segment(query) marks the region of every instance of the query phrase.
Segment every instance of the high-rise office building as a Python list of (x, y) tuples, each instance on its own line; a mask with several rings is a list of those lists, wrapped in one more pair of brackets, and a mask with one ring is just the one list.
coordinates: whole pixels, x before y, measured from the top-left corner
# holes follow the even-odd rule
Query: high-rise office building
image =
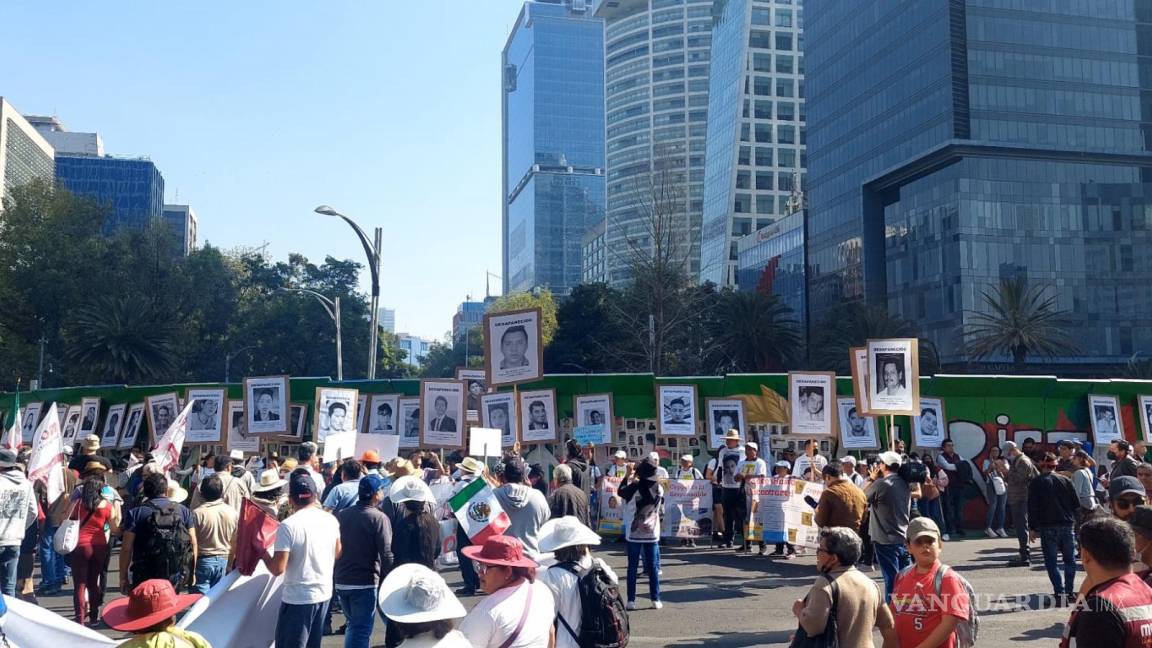
[(425, 338), (407, 333), (402, 332), (397, 334), (397, 344), (400, 349), (406, 352), (404, 362), (409, 365), (414, 367), (418, 367), (421, 359), (427, 355), (435, 341)]
[(736, 285), (737, 240), (791, 213), (792, 193), (803, 185), (805, 126), (802, 38), (803, 4), (792, 0), (722, 0), (715, 3), (716, 21), (713, 27), (701, 242), (700, 279), (722, 286)]
[(107, 156), (56, 155), (56, 179), (76, 195), (93, 199), (111, 210), (105, 222), (104, 231), (109, 234), (123, 228), (142, 228), (161, 219), (164, 205), (164, 180), (154, 163), (143, 157), (132, 158)]
[(172, 230), (182, 255), (186, 256), (198, 247), (198, 219), (190, 206), (165, 204), (163, 208), (162, 218)]
[(100, 156), (104, 155), (104, 147), (102, 139), (97, 133), (77, 132), (68, 131), (60, 120), (53, 116), (37, 116), (27, 115), (26, 119), (51, 145), (58, 155), (85, 155)]
[(801, 325), (801, 330), (806, 330), (806, 246), (804, 224), (807, 212), (801, 210), (765, 226), (737, 241), (736, 287), (742, 291), (755, 291), (778, 296), (792, 311), (791, 317)]
[(603, 27), (585, 0), (533, 0), (525, 3), (503, 51), (503, 158), (502, 233), (504, 294), (544, 287), (562, 295), (581, 282), (582, 240), (587, 229), (604, 218), (604, 106)]
[(396, 310), (392, 308), (380, 307), (378, 313), (379, 326), (386, 332), (394, 334), (395, 332), (395, 326)]
[(470, 298), (459, 305), (452, 321), (452, 332), (453, 340), (458, 342), (465, 339), (465, 334), (472, 329), (480, 326), (488, 307), (497, 298), (489, 296), (482, 301), (474, 301)]
[(1147, 57), (1152, 54), (1152, 10), (1139, 1), (1082, 2), (978, 0), (806, 0), (806, 29), (809, 109), (809, 299), (813, 323), (842, 301), (865, 300), (913, 322), (934, 345), (945, 365), (969, 360), (960, 334), (979, 312), (989, 312), (982, 295), (1004, 278), (1024, 278), (1031, 286), (1048, 286), (1057, 307), (1066, 311), (1081, 352), (1060, 363), (1114, 363), (1152, 347), (1152, 265), (1140, 251), (1152, 243), (1152, 94)]
[(54, 174), (54, 150), (48, 141), (9, 103), (0, 96), (0, 200), (7, 196), (11, 189), (38, 178), (51, 179)]
[[(630, 280), (633, 254), (649, 254), (658, 244), (686, 261), (691, 277), (700, 273), (700, 230), (703, 196), (713, 0), (598, 0), (595, 14), (605, 20), (605, 83), (607, 188), (605, 245), (606, 279), (613, 284)], [(675, 236), (667, 237), (653, 231), (672, 231)]]

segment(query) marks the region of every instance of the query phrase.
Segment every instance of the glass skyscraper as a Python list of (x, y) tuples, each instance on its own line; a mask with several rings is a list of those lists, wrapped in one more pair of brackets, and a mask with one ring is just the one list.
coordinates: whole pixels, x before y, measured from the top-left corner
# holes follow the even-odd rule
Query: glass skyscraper
[(1061, 363), (1117, 363), (1139, 351), (1152, 351), (1152, 261), (1139, 252), (1152, 242), (1152, 81), (1152, 5), (1134, 0), (916, 0), (808, 0), (806, 25), (809, 109), (809, 301), (814, 326), (830, 308), (844, 301), (867, 300), (911, 321), (934, 343), (945, 365), (968, 361), (962, 334), (976, 312), (988, 312), (982, 295), (1004, 278), (1024, 277), (1029, 284), (1044, 286), (1069, 317), (1081, 353)]
[(736, 283), (737, 240), (788, 214), (790, 194), (804, 186), (805, 128), (803, 34), (803, 0), (717, 0), (714, 5), (716, 20), (712, 34), (711, 65), (705, 175), (704, 179), (700, 279), (728, 287)]
[(7, 196), (12, 189), (36, 179), (52, 179), (54, 171), (54, 151), (52, 147), (36, 129), (2, 97), (0, 97), (0, 200)]
[(110, 208), (111, 212), (105, 222), (104, 231), (109, 234), (123, 228), (142, 228), (162, 218), (164, 203), (164, 180), (156, 166), (149, 159), (135, 158), (57, 155), (55, 159), (57, 180), (75, 195), (93, 199)]
[(503, 210), (502, 226), (504, 294), (544, 287), (562, 295), (582, 281), (582, 242), (586, 231), (604, 218), (604, 82), (603, 26), (585, 0), (538, 0), (526, 2), (503, 51)]

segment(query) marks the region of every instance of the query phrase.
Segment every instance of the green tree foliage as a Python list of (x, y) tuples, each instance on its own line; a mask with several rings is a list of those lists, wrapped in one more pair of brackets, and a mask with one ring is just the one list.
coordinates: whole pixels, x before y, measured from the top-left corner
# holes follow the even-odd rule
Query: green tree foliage
[(971, 354), (980, 359), (996, 356), (1010, 356), (1017, 371), (1022, 371), (1029, 356), (1051, 357), (1078, 354), (1078, 347), (1068, 332), (1067, 313), (1056, 308), (1056, 297), (1043, 285), (1029, 286), (1025, 277), (1001, 278), (999, 285), (983, 292), (983, 301), (988, 311), (971, 313), (972, 323), (966, 333), (968, 349)]
[(722, 372), (745, 373), (781, 372), (793, 367), (795, 362), (802, 356), (802, 339), (797, 321), (792, 318), (792, 310), (776, 296), (755, 292), (743, 292), (725, 291), (720, 297), (712, 323), (712, 331), (720, 360), (716, 368)]
[(545, 370), (549, 373), (619, 372), (628, 370), (620, 355), (618, 347), (626, 337), (615, 316), (620, 307), (621, 293), (602, 283), (578, 285), (559, 304), (557, 313), (558, 329), (550, 344), (545, 350)]
[[(859, 302), (852, 302), (835, 308), (813, 328), (810, 358), (810, 364), (814, 369), (832, 371), (840, 375), (850, 375), (851, 368), (849, 356), (851, 347), (864, 347), (869, 339), (898, 338), (916, 337), (915, 328), (911, 322), (890, 314), (883, 308)], [(919, 339), (919, 368), (922, 376), (938, 372), (939, 362), (935, 347), (929, 340)]]
[(541, 334), (545, 347), (550, 343), (558, 327), (557, 312), (557, 305), (550, 290), (545, 289), (534, 292), (527, 292), (515, 293), (499, 297), (487, 308), (487, 313), (493, 314), (535, 308), (541, 308)]

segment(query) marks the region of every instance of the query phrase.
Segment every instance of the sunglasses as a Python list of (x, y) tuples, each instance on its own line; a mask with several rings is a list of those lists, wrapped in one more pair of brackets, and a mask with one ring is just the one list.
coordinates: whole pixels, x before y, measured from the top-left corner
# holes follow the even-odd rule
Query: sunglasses
[(503, 567), (495, 565), (490, 565), (478, 562), (474, 562), (474, 567), (476, 572), (478, 576), (482, 576), (488, 571), (494, 569), (499, 569)]

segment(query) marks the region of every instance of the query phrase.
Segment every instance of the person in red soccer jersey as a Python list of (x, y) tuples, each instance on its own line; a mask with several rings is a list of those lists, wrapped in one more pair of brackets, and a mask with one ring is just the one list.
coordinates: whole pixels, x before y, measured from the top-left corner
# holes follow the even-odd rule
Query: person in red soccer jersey
[[(907, 547), (914, 564), (898, 575), (893, 588), (891, 603), (899, 647), (955, 648), (957, 644), (955, 629), (958, 623), (969, 619), (971, 600), (961, 578), (939, 560), (942, 549), (941, 533), (935, 522), (926, 517), (918, 517), (909, 523), (907, 535)], [(942, 578), (938, 578), (939, 570), (945, 570)]]

